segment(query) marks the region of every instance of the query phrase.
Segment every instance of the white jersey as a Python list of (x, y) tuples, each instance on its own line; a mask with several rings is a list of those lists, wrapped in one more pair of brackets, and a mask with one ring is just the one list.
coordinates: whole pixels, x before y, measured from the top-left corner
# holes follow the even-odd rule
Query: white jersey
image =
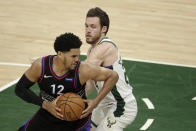
[[(118, 58), (114, 63), (113, 65), (105, 67), (108, 68), (112, 69), (118, 73), (119, 77), (119, 78), (118, 82), (117, 82), (115, 87), (113, 88), (111, 92), (110, 91), (104, 99), (105, 102), (112, 102), (110, 101), (116, 102), (121, 101), (126, 97), (132, 95), (132, 88), (129, 83), (129, 80), (125, 72), (125, 68), (123, 67), (122, 62), (121, 56), (120, 55), (118, 50)], [(104, 42), (108, 42), (112, 44), (117, 48), (117, 47), (111, 40), (106, 37), (102, 39), (98, 44), (100, 44)], [(95, 82), (95, 85), (98, 92), (99, 92), (99, 91), (103, 86), (104, 82)]]
[[(123, 131), (123, 127), (124, 128), (133, 122), (136, 116), (137, 112), (137, 103), (135, 98), (133, 94), (132, 93), (132, 88), (130, 84), (129, 85), (129, 80), (126, 74), (125, 69), (123, 66), (121, 57), (120, 56), (120, 55), (118, 50), (118, 58), (112, 65), (105, 67), (111, 69), (117, 72), (119, 76), (119, 79), (116, 84), (112, 89), (104, 98), (99, 104), (93, 111), (92, 114), (92, 125), (93, 129), (97, 126), (96, 131)], [(105, 37), (97, 44), (102, 44), (103, 42), (107, 42), (112, 44), (118, 49), (116, 45), (111, 40), (106, 37)], [(102, 81), (100, 82), (94, 82), (96, 88), (99, 93), (100, 90), (103, 86), (104, 82)]]

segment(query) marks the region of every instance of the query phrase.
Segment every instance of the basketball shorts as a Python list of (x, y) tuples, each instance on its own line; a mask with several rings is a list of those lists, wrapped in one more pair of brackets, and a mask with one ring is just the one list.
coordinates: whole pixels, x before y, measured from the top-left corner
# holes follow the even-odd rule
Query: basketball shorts
[(58, 119), (53, 116), (48, 112), (45, 110), (41, 108), (33, 117), (21, 126), (18, 130), (19, 131), (60, 131), (64, 130), (73, 131), (90, 131), (91, 126), (91, 122), (90, 117), (92, 116), (89, 116), (85, 118), (75, 121), (71, 122), (65, 121)]
[(124, 128), (133, 122), (137, 114), (137, 103), (135, 98), (132, 94), (131, 96), (127, 96), (124, 100), (125, 104), (123, 112), (121, 116), (115, 116), (114, 113), (117, 108), (117, 103), (109, 102), (107, 102), (103, 100), (101, 102), (93, 111), (92, 116), (92, 124), (93, 130), (100, 131), (123, 131), (123, 127)]

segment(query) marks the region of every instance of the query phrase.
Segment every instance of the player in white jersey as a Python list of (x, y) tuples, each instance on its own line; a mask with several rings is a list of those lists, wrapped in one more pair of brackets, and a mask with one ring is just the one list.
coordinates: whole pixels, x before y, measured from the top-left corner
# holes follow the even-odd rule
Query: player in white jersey
[[(104, 11), (97, 7), (89, 10), (86, 17), (85, 27), (86, 31), (86, 42), (92, 46), (88, 50), (86, 62), (99, 66), (109, 68), (117, 72), (119, 76), (119, 79), (116, 85), (112, 90), (100, 103), (94, 110), (92, 114), (92, 124), (93, 130), (100, 131), (122, 131), (125, 127), (133, 122), (136, 116), (137, 112), (137, 104), (134, 96), (132, 93), (132, 88), (129, 83), (128, 77), (126, 76), (125, 69), (122, 64), (122, 62), (117, 46), (111, 40), (106, 37), (107, 32), (109, 28), (109, 19), (108, 15)], [(92, 91), (92, 87), (96, 87), (98, 93), (103, 88), (103, 82), (98, 82), (88, 81), (86, 87), (87, 94)]]

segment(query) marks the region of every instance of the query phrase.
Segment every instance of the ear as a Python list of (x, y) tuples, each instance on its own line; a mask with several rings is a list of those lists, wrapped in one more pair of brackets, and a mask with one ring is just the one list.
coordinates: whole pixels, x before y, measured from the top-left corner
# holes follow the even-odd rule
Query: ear
[(61, 56), (62, 54), (61, 50), (60, 52), (59, 50), (57, 53), (58, 56)]
[(105, 33), (107, 30), (107, 26), (103, 26), (102, 29), (102, 33)]
[(57, 54), (60, 58), (61, 57), (63, 56), (63, 52), (59, 51), (58, 50)]

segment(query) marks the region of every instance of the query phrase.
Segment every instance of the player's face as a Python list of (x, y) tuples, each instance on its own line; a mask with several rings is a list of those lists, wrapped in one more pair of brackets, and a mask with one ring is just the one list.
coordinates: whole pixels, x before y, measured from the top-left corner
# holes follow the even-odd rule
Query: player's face
[(85, 27), (85, 34), (86, 42), (89, 44), (96, 44), (99, 40), (101, 36), (102, 32), (103, 33), (101, 28), (100, 21), (98, 17), (88, 17), (86, 18)]
[(68, 53), (67, 51), (64, 55), (64, 65), (67, 67), (65, 68), (74, 69), (75, 68), (77, 63), (79, 59), (80, 51), (79, 47), (78, 49), (71, 49)]

